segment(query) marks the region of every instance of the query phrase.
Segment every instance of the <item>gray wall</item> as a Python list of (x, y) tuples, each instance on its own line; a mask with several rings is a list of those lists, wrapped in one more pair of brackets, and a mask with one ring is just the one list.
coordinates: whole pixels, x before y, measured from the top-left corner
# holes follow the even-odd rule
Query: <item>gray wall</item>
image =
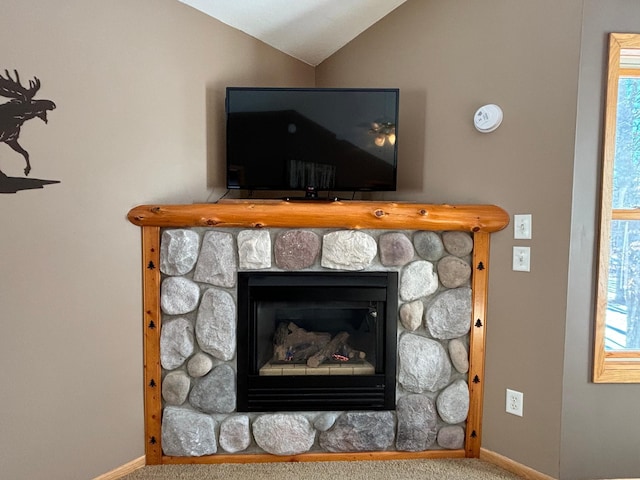
[(561, 478), (571, 479), (635, 477), (640, 476), (640, 385), (591, 384), (592, 338), (596, 263), (594, 255), (597, 236), (597, 215), (600, 172), (608, 39), (609, 32), (640, 32), (640, 3), (636, 0), (618, 0), (603, 2), (595, 0), (585, 0), (582, 38), (574, 171), (569, 274), (567, 294), (567, 310), (562, 417)]
[[(533, 213), (533, 240), (514, 242), (512, 227), (492, 235), (483, 433), (483, 446), (554, 477), (559, 475), (568, 253), (582, 5), (582, 0), (561, 1), (465, 0), (410, 0), (316, 68), (318, 85), (385, 85), (401, 87), (399, 134), (399, 191), (388, 198), (433, 202), (495, 203), (511, 213)], [(472, 119), (476, 108), (486, 103), (498, 103), (504, 110), (504, 123), (492, 134), (481, 134), (473, 129)], [(511, 271), (512, 245), (531, 245), (532, 263), (530, 274)], [(506, 387), (524, 392), (524, 418), (509, 415), (504, 412)]]

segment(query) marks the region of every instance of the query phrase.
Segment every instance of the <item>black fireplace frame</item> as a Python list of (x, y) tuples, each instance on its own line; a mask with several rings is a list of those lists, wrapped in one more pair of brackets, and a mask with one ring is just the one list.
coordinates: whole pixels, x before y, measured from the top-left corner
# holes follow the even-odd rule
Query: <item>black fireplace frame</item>
[[(266, 272), (248, 271), (238, 273), (237, 303), (238, 307), (237, 350), (237, 412), (284, 411), (378, 410), (395, 410), (397, 337), (398, 273), (390, 271), (360, 272)], [(375, 374), (369, 375), (341, 376), (318, 375), (308, 376), (260, 376), (257, 371), (257, 302), (272, 295), (289, 295), (294, 298), (303, 293), (312, 296), (324, 291), (340, 297), (349, 289), (361, 300), (377, 301), (380, 306), (376, 322), (378, 349)]]

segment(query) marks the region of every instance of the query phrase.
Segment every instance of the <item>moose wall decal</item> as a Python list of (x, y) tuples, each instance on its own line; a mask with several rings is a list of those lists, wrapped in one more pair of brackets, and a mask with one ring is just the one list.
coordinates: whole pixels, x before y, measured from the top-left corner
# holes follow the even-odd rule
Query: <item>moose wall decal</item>
[(9, 102), (0, 105), (0, 142), (4, 142), (15, 151), (24, 157), (26, 164), (24, 172), (27, 177), (31, 170), (31, 166), (28, 152), (20, 145), (18, 141), (22, 125), (28, 120), (37, 117), (47, 123), (47, 112), (56, 108), (55, 102), (48, 100), (34, 100), (34, 96), (40, 88), (40, 80), (36, 77), (29, 81), (29, 88), (24, 87), (21, 83), (18, 72), (14, 69), (14, 80), (7, 69), (4, 76), (0, 75), (0, 96), (11, 98)]

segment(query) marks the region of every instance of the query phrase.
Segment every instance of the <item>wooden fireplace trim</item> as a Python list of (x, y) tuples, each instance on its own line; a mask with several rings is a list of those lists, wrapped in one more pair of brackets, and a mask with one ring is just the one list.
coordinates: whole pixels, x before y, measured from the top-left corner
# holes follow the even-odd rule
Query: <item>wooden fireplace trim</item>
[[(209, 204), (177, 205), (141, 205), (129, 211), (128, 220), (142, 229), (144, 401), (146, 464), (268, 462), (283, 461), (372, 460), (417, 458), (470, 457), (480, 457), (484, 375), (485, 340), (490, 234), (506, 227), (510, 217), (502, 208), (492, 205), (441, 205), (368, 201), (304, 202), (290, 202), (282, 200), (238, 200)], [(472, 233), (474, 238), (472, 288), (472, 326), (470, 334), (468, 386), (470, 390), (470, 405), (466, 428), (464, 450), (430, 450), (423, 452), (408, 452), (308, 453), (291, 456), (278, 456), (267, 454), (218, 454), (199, 457), (173, 457), (163, 455), (161, 445), (161, 419), (162, 413), (160, 347), (161, 312), (160, 307), (160, 234), (163, 227), (187, 227), (297, 228), (392, 229), (405, 230), (466, 231)]]

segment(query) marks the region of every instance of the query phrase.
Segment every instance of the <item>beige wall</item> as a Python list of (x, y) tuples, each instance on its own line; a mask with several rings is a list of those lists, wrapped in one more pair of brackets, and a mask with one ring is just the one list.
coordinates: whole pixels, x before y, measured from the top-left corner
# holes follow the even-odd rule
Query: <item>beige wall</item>
[[(410, 0), (317, 68), (318, 86), (347, 85), (397, 86), (401, 88), (399, 131), (399, 192), (393, 197), (432, 202), (473, 202), (498, 204), (510, 213), (533, 213), (533, 240), (514, 242), (511, 226), (492, 237), (483, 441), (483, 446), (552, 476), (559, 475), (567, 275), (572, 173), (582, 6), (582, 0), (563, 1), (549, 0), (531, 2), (506, 0), (462, 1)], [(504, 124), (492, 134), (480, 134), (473, 129), (472, 120), (475, 110), (484, 103), (499, 103), (504, 111)], [(512, 245), (531, 245), (532, 263), (531, 273), (511, 272)], [(506, 387), (524, 392), (524, 418), (515, 417), (504, 413)]]
[(605, 83), (604, 73), (607, 62), (608, 32), (640, 32), (640, 3), (636, 0), (614, 0), (606, 2), (585, 0), (582, 40), (575, 157), (570, 265), (567, 301), (567, 332), (565, 351), (561, 457), (561, 476), (568, 479), (623, 478), (640, 477), (640, 384), (594, 384), (590, 382), (591, 371), (593, 310), (595, 286), (594, 277), (595, 270), (594, 251), (596, 241), (598, 192)]
[[(126, 212), (137, 204), (152, 202), (189, 202), (207, 200), (211, 186), (224, 186), (222, 153), (224, 86), (229, 85), (314, 85), (314, 69), (293, 59), (174, 0), (99, 1), (93, 0), (3, 1), (0, 34), (1, 70), (17, 68), (24, 82), (37, 75), (43, 84), (37, 98), (53, 99), (59, 108), (50, 113), (48, 125), (35, 118), (24, 125), (20, 140), (31, 155), (34, 178), (62, 180), (60, 184), (38, 190), (0, 196), (0, 364), (0, 477), (14, 480), (93, 478), (144, 454), (141, 371), (141, 293), (139, 229), (126, 221)], [(0, 142), (0, 169), (10, 176), (21, 176), (23, 159)]]
[[(0, 69), (19, 69), (24, 82), (36, 74), (43, 83), (37, 98), (50, 98), (58, 104), (47, 125), (36, 119), (26, 123), (20, 139), (32, 156), (32, 177), (63, 181), (47, 189), (0, 196), (1, 247), (0, 262), (0, 473), (10, 479), (87, 479), (107, 471), (143, 454), (141, 367), (139, 230), (125, 221), (126, 212), (138, 203), (202, 201), (223, 192), (223, 90), (226, 85), (312, 85), (327, 86), (396, 86), (401, 88), (399, 191), (386, 197), (419, 201), (496, 203), (511, 213), (533, 213), (534, 239), (520, 244), (532, 246), (532, 272), (527, 274), (510, 271), (512, 228), (492, 236), (483, 446), (551, 475), (569, 479), (637, 475), (638, 387), (590, 385), (588, 378), (594, 204), (605, 31), (637, 30), (638, 0), (595, 1), (411, 0), (314, 70), (173, 0), (101, 1), (90, 0), (11, 0), (3, 3)], [(484, 136), (471, 128), (474, 109), (489, 101), (502, 105), (506, 120), (496, 132)], [(506, 387), (525, 392), (523, 419), (503, 413)], [(22, 158), (0, 143), (0, 169), (10, 176), (22, 174)], [(579, 64), (583, 2), (585, 9), (581, 70)], [(579, 123), (573, 173), (575, 116)], [(573, 220), (571, 197), (575, 177)]]

